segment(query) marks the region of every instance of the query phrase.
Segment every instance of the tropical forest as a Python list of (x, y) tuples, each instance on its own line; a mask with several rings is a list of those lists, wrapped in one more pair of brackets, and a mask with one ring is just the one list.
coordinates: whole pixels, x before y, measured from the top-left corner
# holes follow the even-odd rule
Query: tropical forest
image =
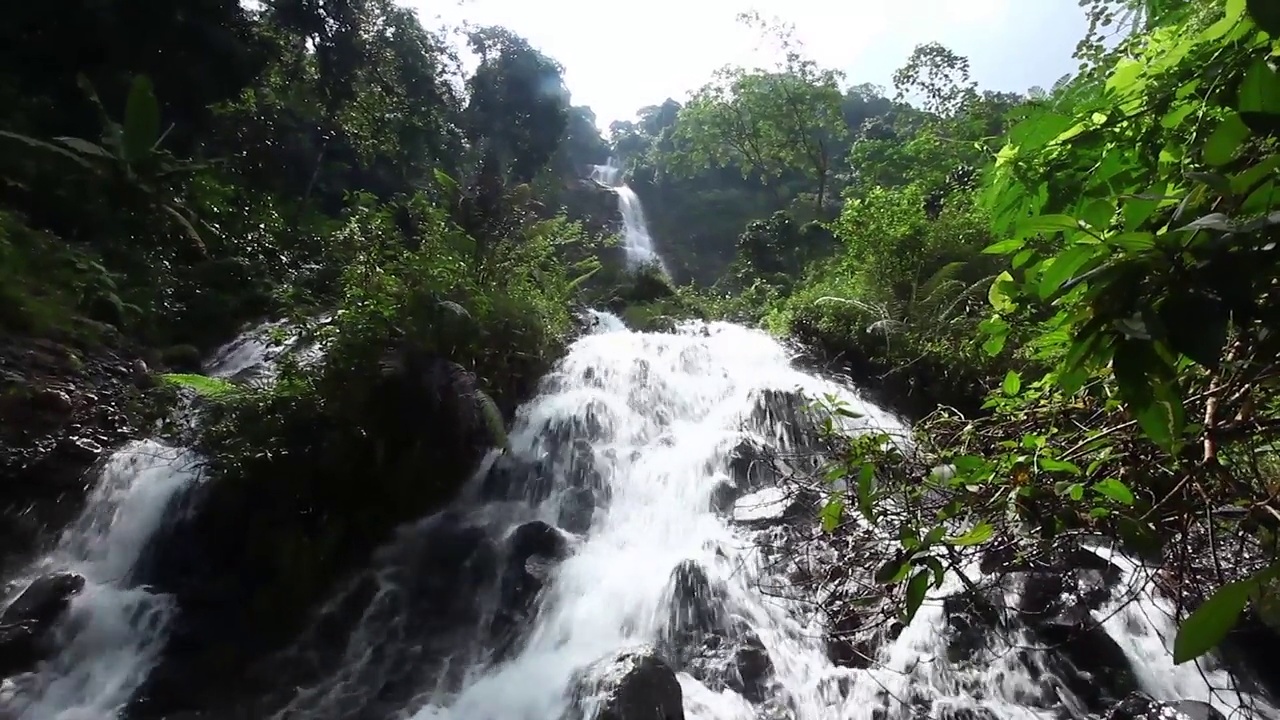
[(822, 61), (797, 23), (725, 1), (722, 25), (773, 49), (766, 62), (724, 64), (681, 96), (654, 97), (627, 119), (600, 116), (570, 91), (580, 74), (511, 25), (439, 21), (422, 2), (380, 0), (13, 3), (0, 27), (0, 720), (1280, 720), (1280, 31), (1276, 0), (1081, 0), (1071, 72), (1024, 90), (993, 89), (972, 59), (940, 39), (915, 35), (886, 83)]

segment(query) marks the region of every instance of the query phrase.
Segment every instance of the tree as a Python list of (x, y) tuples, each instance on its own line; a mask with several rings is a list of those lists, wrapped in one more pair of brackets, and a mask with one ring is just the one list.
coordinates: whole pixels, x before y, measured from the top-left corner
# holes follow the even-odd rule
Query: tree
[(486, 27), (472, 32), (469, 37), (470, 46), (481, 58), (480, 65), (468, 82), (470, 98), (466, 111), (466, 135), (473, 145), (483, 140), (489, 146), (484, 152), (493, 152), (505, 170), (504, 174), (514, 183), (528, 183), (554, 154), (569, 124), (569, 94), (563, 83), (563, 70), (558, 63), (532, 47), (525, 39), (499, 27)]
[(816, 192), (815, 204), (820, 211), (824, 207), (846, 130), (842, 109), (844, 98), (839, 86), (842, 75), (836, 71), (823, 69), (803, 56), (788, 27), (766, 25), (755, 16), (743, 16), (744, 21), (765, 30), (781, 43), (784, 58), (776, 68), (748, 70), (740, 67), (726, 67), (717, 72), (713, 81), (699, 90), (680, 112), (671, 159), (674, 169), (688, 173), (711, 167), (737, 166), (745, 177), (753, 175), (763, 182), (778, 180), (791, 173), (802, 175)]

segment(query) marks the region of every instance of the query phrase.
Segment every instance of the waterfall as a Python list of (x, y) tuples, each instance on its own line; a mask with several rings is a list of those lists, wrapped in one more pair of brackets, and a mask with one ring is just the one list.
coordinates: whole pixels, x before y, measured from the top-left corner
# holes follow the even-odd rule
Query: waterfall
[[(92, 487), (80, 516), (65, 528), (54, 548), (8, 584), (15, 591), (3, 600), (6, 608), (34, 582), (53, 577), (83, 578), (83, 585), (52, 632), (55, 652), (32, 672), (6, 679), (0, 687), (0, 717), (21, 720), (104, 720), (118, 715), (157, 662), (167, 637), (167, 628), (177, 609), (169, 597), (138, 585), (132, 578), (135, 568), (177, 498), (200, 478), (200, 458), (189, 448), (171, 446), (155, 439), (129, 443), (112, 453), (95, 472)], [(220, 349), (205, 369), (210, 376), (227, 378), (255, 371), (270, 353), (262, 329), (253, 329)], [(191, 413), (185, 405), (177, 411), (180, 417)]]
[(666, 274), (665, 266), (653, 243), (639, 198), (623, 179), (621, 169), (616, 166), (612, 157), (607, 164), (593, 166), (591, 177), (595, 181), (612, 188), (618, 200), (618, 207), (623, 223), (623, 240), (629, 266), (633, 268), (651, 264), (656, 265)]
[[(642, 717), (699, 720), (910, 720), (921, 717), (955, 720), (1059, 720), (1092, 717), (1113, 680), (1075, 667), (1072, 661), (1108, 663), (1157, 700), (1204, 700), (1230, 716), (1279, 717), (1265, 699), (1223, 691), (1233, 678), (1211, 660), (1176, 667), (1171, 661), (1172, 607), (1155, 595), (1123, 592), (1093, 613), (1101, 637), (1077, 655), (1064, 656), (1017, 622), (985, 629), (980, 648), (961, 651), (953, 604), (966, 587), (954, 576), (930, 593), (910, 626), (882, 634), (869, 663), (837, 663), (794, 564), (786, 564), (815, 529), (818, 499), (785, 492), (759, 472), (761, 454), (743, 471), (743, 447), (768, 448), (794, 472), (806, 472), (805, 415), (799, 396), (838, 396), (860, 416), (843, 421), (847, 432), (880, 431), (907, 443), (904, 426), (842, 384), (796, 370), (787, 349), (765, 334), (726, 323), (691, 323), (670, 334), (632, 333), (606, 313), (594, 313), (597, 322), (543, 382), (540, 396), (520, 409), (507, 454), (487, 459), (460, 505), (403, 530), (377, 557), (369, 574), (330, 602), (329, 613), (348, 613), (361, 594), (373, 598), (334, 662), (275, 715), (276, 720), (340, 720), (348, 718), (441, 720), (591, 720), (603, 701), (588, 690), (602, 660), (629, 649), (655, 652), (674, 669), (684, 714), (649, 709)], [(840, 569), (872, 587), (870, 571), (852, 548), (817, 560), (818, 570)], [(1137, 582), (1135, 565), (1117, 561), (1118, 588)], [(1026, 588), (1000, 586), (1012, 608)], [(531, 537), (542, 537), (538, 550), (515, 550)], [(1115, 651), (1105, 658), (1090, 658), (1097, 648)]]

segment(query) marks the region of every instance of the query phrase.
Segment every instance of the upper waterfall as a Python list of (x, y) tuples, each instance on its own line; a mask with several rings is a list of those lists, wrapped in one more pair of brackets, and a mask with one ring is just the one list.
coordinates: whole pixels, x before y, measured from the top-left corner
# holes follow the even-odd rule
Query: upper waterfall
[(618, 199), (618, 206), (623, 222), (623, 240), (629, 266), (633, 268), (654, 263), (666, 273), (666, 268), (653, 243), (639, 198), (636, 194), (625, 182), (621, 169), (614, 164), (615, 159), (611, 158), (606, 165), (594, 165), (590, 178), (613, 189)]

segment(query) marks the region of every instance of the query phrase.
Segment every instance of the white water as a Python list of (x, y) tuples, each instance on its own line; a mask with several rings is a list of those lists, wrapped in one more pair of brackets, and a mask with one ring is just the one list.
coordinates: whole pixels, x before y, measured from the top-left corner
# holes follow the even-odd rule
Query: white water
[[(167, 627), (176, 610), (171, 598), (135, 584), (131, 577), (135, 567), (177, 496), (199, 479), (199, 459), (191, 450), (151, 440), (130, 443), (111, 454), (97, 472), (97, 478), (80, 516), (64, 530), (53, 551), (32, 565), (13, 584), (17, 595), (35, 578), (49, 573), (70, 572), (84, 576), (86, 582), (53, 632), (58, 653), (28, 674), (15, 677), (0, 687), (0, 717), (22, 720), (106, 720), (117, 716), (157, 662), (167, 636)], [(227, 378), (252, 370), (268, 353), (264, 343), (247, 334), (221, 348), (208, 368), (209, 375)]]
[(593, 166), (591, 178), (613, 189), (618, 199), (618, 206), (623, 222), (623, 241), (629, 266), (634, 268), (646, 265), (656, 265), (666, 274), (666, 267), (654, 246), (639, 198), (633, 190), (623, 181), (620, 168), (616, 167), (611, 158), (609, 164)]
[[(710, 497), (761, 391), (801, 388), (808, 394), (834, 393), (865, 415), (850, 431), (872, 426), (901, 432), (896, 420), (843, 389), (792, 369), (786, 350), (764, 334), (728, 324), (688, 325), (675, 335), (637, 334), (600, 322), (596, 333), (579, 341), (550, 379), (545, 393), (522, 410), (512, 440), (513, 452), (528, 458), (557, 457), (551, 430), (568, 425), (577, 428), (571, 437), (590, 441), (595, 461), (613, 495), (607, 509), (597, 507), (593, 525), (573, 554), (559, 566), (544, 594), (526, 644), (512, 660), (474, 671), (459, 691), (439, 693), (413, 716), (419, 720), (550, 720), (571, 716), (571, 694), (582, 671), (618, 649), (661, 642), (670, 609), (670, 578), (678, 563), (693, 559), (728, 590), (729, 609), (746, 620), (763, 642), (776, 668), (765, 707), (755, 706), (731, 690), (713, 691), (686, 673), (679, 673), (688, 720), (754, 720), (763, 716), (799, 720), (866, 720), (921, 717), (922, 707), (930, 718), (966, 717), (1039, 720), (1084, 717), (1083, 703), (1054, 675), (1043, 654), (1020, 654), (1031, 642), (1022, 630), (990, 631), (987, 650), (967, 663), (947, 659), (951, 638), (941, 599), (962, 587), (955, 578), (931, 594), (911, 625), (877, 651), (876, 663), (868, 670), (836, 669), (828, 659), (816, 624), (791, 601), (764, 598), (757, 585), (769, 574), (755, 536), (708, 510)], [(1192, 665), (1175, 668), (1171, 660), (1171, 624), (1135, 628), (1132, 616), (1121, 613), (1102, 626), (1135, 664), (1138, 686), (1160, 700), (1206, 699), (1228, 714), (1253, 700), (1209, 691), (1231, 679), (1219, 670), (1203, 675)], [(767, 424), (753, 427), (751, 434), (776, 446), (784, 445), (785, 428)], [(1166, 609), (1149, 595), (1137, 597), (1126, 612), (1144, 614)], [(557, 494), (538, 507), (544, 520), (556, 522)]]

